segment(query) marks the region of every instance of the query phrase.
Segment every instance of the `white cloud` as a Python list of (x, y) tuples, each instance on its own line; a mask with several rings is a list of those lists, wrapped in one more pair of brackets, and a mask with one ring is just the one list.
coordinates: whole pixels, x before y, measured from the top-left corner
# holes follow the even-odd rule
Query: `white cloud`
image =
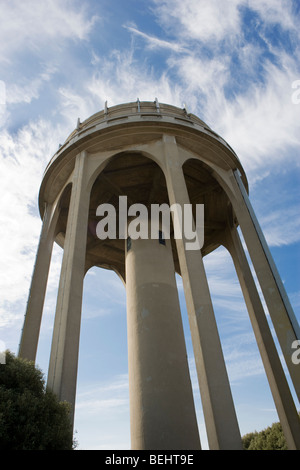
[(276, 210), (274, 207), (271, 212), (259, 220), (264, 228), (264, 234), (269, 246), (279, 246), (292, 244), (300, 241), (300, 204), (289, 207), (288, 206), (283, 210)]
[[(242, 382), (246, 378), (252, 377), (256, 377), (264, 374), (265, 372), (263, 364), (259, 356), (256, 351), (246, 351), (243, 345), (239, 350), (235, 349), (235, 351), (227, 355), (225, 350), (224, 354), (229, 377), (232, 384), (236, 384)], [(231, 344), (235, 343), (231, 339)]]
[(252, 0), (247, 2), (249, 7), (253, 10), (256, 11), (267, 24), (280, 24), (283, 28), (287, 30), (291, 30), (294, 32), (299, 32), (297, 21), (295, 21), (295, 16), (293, 12), (293, 0)]
[(6, 294), (1, 296), (1, 317), (2, 325), (9, 323), (13, 318), (17, 318), (15, 310), (11, 310), (12, 306), (17, 306), (26, 299), (40, 232), (41, 222), (37, 209), (39, 188), (43, 173), (50, 156), (57, 147), (56, 136), (59, 132), (58, 128), (53, 127), (49, 122), (41, 121), (34, 123), (30, 123), (19, 131), (16, 135), (11, 135), (7, 130), (3, 130), (0, 135), (0, 176), (1, 180), (0, 189), (0, 224), (2, 229), (0, 236), (1, 241), (0, 246), (1, 267), (0, 284), (0, 291)]
[(82, 40), (86, 39), (97, 19), (96, 17), (89, 18), (85, 8), (80, 2), (68, 0), (55, 0), (43, 2), (36, 0), (29, 0), (25, 2), (0, 0), (1, 15), (4, 20), (1, 25), (0, 36), (0, 61), (11, 62), (12, 54), (18, 53), (25, 49), (34, 52), (46, 52), (45, 45), (51, 48), (54, 44), (58, 46), (58, 39)]
[[(0, 134), (0, 207), (1, 241), (0, 246), (1, 338), (7, 345), (16, 344), (20, 332), (34, 261), (41, 223), (37, 208), (38, 191), (45, 166), (59, 145), (75, 127), (78, 116), (82, 120), (103, 108), (106, 99), (109, 106), (138, 99), (152, 101), (157, 96), (159, 101), (181, 106), (183, 102), (224, 137), (238, 153), (252, 182), (290, 162), (294, 169), (297, 165), (299, 138), (299, 107), (291, 104), (292, 82), (300, 78), (299, 53), (295, 45), (298, 37), (298, 17), (293, 17), (290, 0), (236, 0), (228, 1), (210, 0), (156, 0), (152, 2), (153, 12), (161, 28), (145, 21), (145, 30), (129, 20), (114, 18), (104, 31), (106, 50), (98, 43), (101, 32), (97, 31), (97, 41), (90, 42), (99, 17), (90, 12), (96, 8), (92, 2), (80, 2), (76, 0), (29, 1), (0, 0), (2, 23), (0, 34), (0, 60), (7, 75), (0, 78), (6, 81), (5, 104), (0, 105), (0, 123), (5, 125)], [(241, 290), (227, 251), (220, 249), (204, 258), (231, 382), (238, 387), (245, 377), (262, 375), (263, 371), (253, 333), (249, 334), (249, 321)], [(88, 372), (83, 363), (79, 378), (75, 428), (79, 429), (80, 448), (129, 448), (128, 378), (126, 374), (95, 384), (85, 383)], [(89, 326), (110, 320), (119, 321), (116, 313), (125, 316), (125, 290), (121, 282), (107, 271), (91, 270), (86, 278), (83, 318)], [(299, 241), (300, 225), (296, 202), (274, 207), (274, 203), (257, 204), (263, 229), (269, 243), (275, 247)], [(45, 342), (50, 344), (55, 308), (55, 290), (58, 284), (61, 255), (56, 249), (52, 260), (39, 349), (42, 363), (46, 365)], [(240, 6), (251, 8), (258, 15), (251, 34), (257, 34), (252, 42), (245, 39)], [(275, 24), (288, 35), (293, 52), (284, 46), (280, 34), (273, 43), (269, 33)], [(125, 24), (128, 32), (128, 43), (119, 44), (115, 35), (110, 42), (110, 34)], [(193, 365), (191, 371), (195, 394), (200, 395)], [(48, 118), (30, 120), (29, 113), (40, 113)], [(299, 303), (299, 292), (293, 298), (296, 307)], [(54, 118), (64, 122), (63, 126), (54, 123)], [(20, 119), (30, 122), (26, 126), (20, 125)], [(257, 202), (263, 192), (258, 186)], [(89, 358), (97, 365), (99, 358)], [(178, 284), (182, 294), (182, 283), (180, 278)]]
[[(247, 172), (257, 173), (258, 169), (267, 168), (269, 164), (281, 164), (286, 160), (288, 150), (299, 147), (299, 107), (292, 103), (292, 84), (299, 76), (299, 51), (296, 47), (297, 29), (291, 1), (283, 2), (279, 0), (259, 0), (252, 2), (244, 0), (235, 0), (226, 2), (190, 0), (183, 2), (176, 0), (165, 0), (161, 2), (155, 1), (157, 18), (170, 36), (180, 40), (188, 52), (180, 55), (172, 53), (168, 61), (169, 68), (178, 75), (181, 88), (185, 90), (185, 100), (191, 109), (223, 136), (239, 155)], [(261, 20), (252, 32), (254, 38), (246, 40), (242, 26), (241, 6), (256, 12)], [(280, 39), (272, 43), (269, 38), (270, 32), (267, 28), (276, 24), (287, 32), (295, 53), (288, 52)], [(263, 39), (259, 45), (258, 37)]]
[(253, 84), (244, 95), (235, 96), (235, 100), (229, 101), (224, 99), (223, 106), (224, 113), (219, 113), (215, 123), (215, 127), (237, 152), (241, 159), (247, 171), (256, 171), (261, 167), (267, 167), (271, 164), (286, 161), (287, 151), (293, 147), (299, 147), (299, 108), (291, 102), (292, 89), (291, 85), (296, 72), (295, 68), (281, 69), (268, 62), (265, 64), (266, 84)]
[(109, 382), (105, 381), (97, 385), (93, 384), (86, 384), (78, 390), (76, 403), (75, 422), (75, 429), (79, 429), (78, 439), (79, 443), (79, 449), (130, 449), (129, 414), (129, 395), (128, 374), (113, 376)]
[(178, 69), (178, 74), (190, 91), (195, 93), (199, 92), (209, 97), (213, 90), (222, 89), (226, 83), (230, 80), (228, 59), (226, 56), (222, 61), (218, 58), (209, 59), (205, 57), (198, 56), (191, 53), (180, 58), (169, 59), (169, 65)]
[(168, 49), (175, 52), (181, 52), (185, 51), (185, 49), (181, 44), (176, 42), (172, 42), (160, 39), (152, 35), (150, 35), (138, 30), (136, 27), (128, 25), (124, 25), (124, 27), (135, 35), (139, 36), (146, 40), (147, 44), (150, 49)]
[(293, 11), (293, 0), (228, 0), (221, 2), (218, 0), (186, 0), (183, 2), (179, 0), (153, 0), (155, 7), (154, 12), (157, 16), (157, 20), (171, 35), (175, 34), (186, 41), (190, 39), (196, 40), (214, 46), (224, 40), (229, 44), (233, 45), (234, 41), (240, 44), (243, 34), (242, 18), (241, 11), (246, 8), (257, 13), (265, 26), (270, 25), (279, 24), (284, 30), (288, 30), (294, 34), (298, 35), (299, 31), (298, 24)]
[[(126, 310), (126, 290), (122, 281), (114, 271), (94, 267), (89, 271), (85, 277), (84, 286), (83, 309), (83, 321), (88, 320), (92, 320), (100, 317), (118, 314), (121, 312)], [(101, 304), (98, 303), (101, 298)], [(94, 288), (97, 284), (97, 289)]]
[(52, 78), (53, 74), (56, 71), (54, 67), (53, 69), (48, 68), (33, 79), (31, 80), (22, 80), (22, 84), (10, 83), (7, 84), (6, 101), (7, 105), (21, 103), (25, 103), (29, 104), (34, 99), (39, 98), (41, 89), (45, 82), (49, 82)]
[(108, 100), (108, 106), (112, 106), (124, 102), (135, 101), (138, 97), (143, 101), (154, 101), (156, 96), (160, 102), (171, 103), (175, 105), (181, 106), (182, 102), (182, 89), (180, 85), (175, 84), (170, 81), (167, 73), (159, 73), (148, 65), (137, 61), (134, 57), (134, 50), (125, 50), (124, 52), (114, 51), (108, 60), (103, 60), (101, 66), (86, 86), (87, 91), (93, 96), (94, 102), (96, 97), (98, 104), (103, 107), (104, 102)]
[(220, 2), (217, 0), (211, 0), (208, 2), (204, 0), (187, 0), (183, 2), (179, 0), (154, 0), (156, 7), (155, 12), (159, 21), (171, 32), (175, 31), (181, 37), (203, 41), (219, 41), (225, 37), (228, 38), (238, 35), (240, 28), (240, 21), (238, 7), (242, 2), (239, 0), (232, 0), (228, 2)]
[[(78, 93), (69, 86), (63, 86), (58, 89), (59, 99), (60, 97), (60, 106), (59, 111), (60, 115), (64, 117), (65, 121), (69, 123), (70, 129), (72, 130), (76, 127), (77, 119), (80, 118), (81, 122), (100, 109), (95, 107), (95, 103), (92, 98), (89, 94)], [(103, 109), (104, 103), (105, 102), (101, 103), (101, 109)]]

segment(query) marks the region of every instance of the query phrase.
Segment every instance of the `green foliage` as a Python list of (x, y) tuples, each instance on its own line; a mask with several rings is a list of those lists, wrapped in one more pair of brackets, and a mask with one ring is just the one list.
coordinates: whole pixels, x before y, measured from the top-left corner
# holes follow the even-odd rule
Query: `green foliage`
[(46, 388), (42, 372), (31, 362), (17, 358), (7, 350), (6, 355), (6, 364), (0, 364), (0, 450), (72, 450), (73, 446), (72, 435), (72, 429), (69, 416), (70, 409), (68, 404), (59, 402), (56, 396)]
[(249, 450), (288, 450), (285, 438), (283, 433), (282, 428), (280, 423), (275, 423), (271, 426), (260, 432), (256, 432), (247, 434), (243, 437), (243, 445), (244, 449)]

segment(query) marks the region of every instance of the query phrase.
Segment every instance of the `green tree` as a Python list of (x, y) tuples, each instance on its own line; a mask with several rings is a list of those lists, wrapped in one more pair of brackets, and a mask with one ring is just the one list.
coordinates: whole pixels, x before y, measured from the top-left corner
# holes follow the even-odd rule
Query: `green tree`
[(269, 427), (260, 432), (256, 432), (247, 434), (243, 437), (243, 443), (244, 449), (249, 450), (288, 450), (285, 438), (283, 433), (282, 428), (280, 423), (274, 423)]
[(57, 397), (45, 387), (45, 382), (41, 370), (35, 366), (33, 362), (26, 361), (15, 357), (11, 352), (6, 351), (6, 364), (0, 364), (0, 450), (72, 450), (75, 446), (73, 442), (72, 431), (69, 415), (69, 405), (58, 401)]

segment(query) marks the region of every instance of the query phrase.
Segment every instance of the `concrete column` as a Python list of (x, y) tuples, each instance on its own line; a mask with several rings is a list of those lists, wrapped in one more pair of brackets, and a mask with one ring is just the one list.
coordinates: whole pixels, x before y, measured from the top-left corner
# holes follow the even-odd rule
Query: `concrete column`
[(129, 375), (131, 442), (132, 450), (173, 450), (200, 449), (200, 443), (188, 366), (173, 260), (170, 240), (165, 240), (165, 245), (160, 243), (158, 239), (140, 239), (128, 241), (126, 257), (126, 283), (127, 305), (128, 341)]
[(69, 402), (72, 406), (72, 416), (74, 411), (76, 388), (80, 330), (83, 285), (85, 270), (85, 264), (89, 194), (86, 189), (85, 166), (86, 152), (77, 155), (73, 177), (73, 183), (66, 232), (62, 265), (58, 293), (54, 328), (48, 376), (48, 387), (58, 396), (60, 400)]
[[(185, 295), (200, 389), (209, 445), (211, 450), (242, 449), (242, 443), (223, 355), (216, 323), (207, 280), (202, 259), (201, 251), (190, 251), (186, 249), (186, 241), (183, 233), (183, 239), (176, 240), (178, 254)], [(176, 141), (173, 137), (165, 136), (163, 141), (165, 157), (165, 172), (170, 204), (178, 204), (183, 208), (185, 204), (190, 203)], [(173, 219), (176, 224), (176, 212)]]
[(293, 450), (300, 449), (300, 422), (296, 408), (287, 382), (267, 320), (252, 274), (245, 254), (237, 231), (235, 227), (228, 227), (226, 234), (226, 240), (224, 244), (229, 251), (232, 257), (240, 283), (248, 310), (250, 319), (264, 366), (278, 414), (286, 439), (289, 449)]
[(36, 357), (41, 322), (45, 296), (53, 246), (54, 236), (58, 214), (57, 209), (52, 215), (52, 205), (46, 205), (38, 248), (31, 283), (21, 338), (18, 356), (31, 361), (35, 361)]
[(300, 330), (282, 282), (279, 275), (267, 244), (265, 240), (242, 182), (237, 172), (230, 174), (230, 183), (235, 194), (228, 192), (230, 198), (239, 223), (259, 282), (280, 344), (285, 360), (299, 400), (300, 400), (300, 374), (299, 365), (293, 363), (292, 358), (294, 351), (292, 345), (294, 341), (300, 339)]

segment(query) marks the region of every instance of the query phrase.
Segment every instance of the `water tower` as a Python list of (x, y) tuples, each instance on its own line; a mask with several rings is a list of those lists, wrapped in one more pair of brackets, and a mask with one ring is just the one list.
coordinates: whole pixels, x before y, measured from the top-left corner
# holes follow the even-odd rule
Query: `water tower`
[[(289, 447), (300, 449), (300, 425), (295, 405), (268, 324), (261, 300), (237, 230), (240, 227), (296, 392), (300, 396), (300, 367), (292, 359), (299, 335), (299, 327), (249, 200), (247, 178), (238, 157), (229, 145), (200, 119), (186, 110), (156, 101), (152, 102), (135, 102), (109, 107), (80, 123), (53, 157), (46, 168), (40, 188), (39, 207), (43, 223), (20, 345), (19, 356), (35, 361), (52, 249), (54, 241), (63, 247), (63, 254), (48, 375), (48, 386), (63, 400), (75, 405), (83, 284), (85, 273), (94, 266), (115, 270), (126, 285), (130, 412), (132, 449), (201, 449), (200, 444), (175, 277), (176, 272), (182, 277), (205, 422), (210, 449), (241, 449), (241, 438), (202, 258), (223, 244), (227, 248), (233, 259), (276, 407)], [(166, 235), (164, 226), (155, 227), (149, 217), (149, 231), (154, 235), (137, 239), (128, 236), (119, 207), (120, 201), (125, 201), (131, 207), (137, 203), (150, 210), (153, 205), (178, 208), (171, 211), (170, 237)], [(176, 229), (181, 222), (179, 210), (191, 206), (195, 224), (196, 208), (204, 205), (204, 241), (198, 249), (189, 249), (185, 231), (180, 238)], [(99, 209), (105, 204), (116, 209), (116, 237), (102, 238), (98, 237)]]

